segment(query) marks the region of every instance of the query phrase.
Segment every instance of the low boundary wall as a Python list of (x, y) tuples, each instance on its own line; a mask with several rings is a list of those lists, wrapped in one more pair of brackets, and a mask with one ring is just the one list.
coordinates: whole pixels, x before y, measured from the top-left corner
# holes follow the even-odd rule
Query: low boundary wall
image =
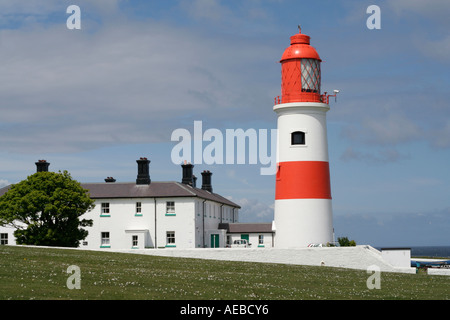
[(386, 272), (416, 273), (416, 268), (404, 268), (393, 266), (382, 258), (381, 252), (370, 246), (366, 245), (352, 247), (324, 247), (284, 249), (270, 248), (259, 249), (255, 248), (248, 248), (184, 249), (166, 249), (126, 250), (119, 250), (116, 252), (122, 252), (162, 256), (231, 261), (238, 261), (287, 264), (336, 267), (345, 268), (367, 270), (369, 266), (377, 266), (381, 271)]

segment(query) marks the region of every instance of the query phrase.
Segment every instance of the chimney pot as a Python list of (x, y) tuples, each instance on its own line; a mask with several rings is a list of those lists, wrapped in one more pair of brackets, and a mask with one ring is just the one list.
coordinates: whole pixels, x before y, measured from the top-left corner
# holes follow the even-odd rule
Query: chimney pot
[(212, 173), (208, 170), (204, 170), (201, 174), (202, 174), (202, 189), (208, 191), (212, 193), (213, 191), (211, 180)]
[(138, 173), (136, 181), (137, 186), (138, 185), (149, 185), (151, 182), (149, 171), (149, 166), (150, 160), (144, 157), (141, 157), (140, 159), (136, 161), (138, 165)]
[(193, 174), (193, 169), (194, 165), (185, 161), (184, 162), (181, 166), (182, 166), (182, 183), (185, 184), (193, 186), (194, 185)]
[(48, 168), (50, 164), (45, 160), (37, 160), (39, 161), (35, 163), (36, 165), (37, 172), (48, 172)]

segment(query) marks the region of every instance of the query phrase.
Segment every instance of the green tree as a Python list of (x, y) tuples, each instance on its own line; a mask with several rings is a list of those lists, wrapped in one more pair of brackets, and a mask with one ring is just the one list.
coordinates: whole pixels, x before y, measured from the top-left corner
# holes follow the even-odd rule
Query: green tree
[(341, 247), (348, 246), (356, 246), (356, 242), (353, 240), (349, 240), (348, 237), (338, 237), (338, 242)]
[(68, 171), (58, 173), (50, 172), (38, 172), (30, 176), (25, 180), (11, 186), (9, 190), (0, 198), (0, 225), (9, 225), (16, 228), (14, 235), (18, 244), (54, 246), (73, 247), (78, 247), (79, 241), (85, 239), (88, 233), (83, 227), (92, 226), (92, 220), (79, 220), (80, 216), (94, 208), (94, 202), (84, 188), (76, 180), (72, 179)]

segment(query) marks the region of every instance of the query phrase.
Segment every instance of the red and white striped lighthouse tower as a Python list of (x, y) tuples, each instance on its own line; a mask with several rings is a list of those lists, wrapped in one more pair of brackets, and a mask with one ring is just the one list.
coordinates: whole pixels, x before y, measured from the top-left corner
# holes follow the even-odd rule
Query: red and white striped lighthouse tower
[(285, 51), (280, 62), (282, 66), (282, 96), (276, 98), (274, 109), (278, 116), (277, 125), (278, 129), (277, 146), (277, 163), (274, 222), (276, 231), (275, 236), (275, 247), (281, 248), (294, 247), (305, 247), (311, 244), (325, 244), (333, 241), (332, 209), (326, 119), (326, 113), (330, 110), (327, 93), (321, 95), (321, 73), (320, 68), (321, 60), (318, 53), (310, 44), (310, 37), (302, 33), (299, 26), (300, 32), (290, 38), (292, 43)]

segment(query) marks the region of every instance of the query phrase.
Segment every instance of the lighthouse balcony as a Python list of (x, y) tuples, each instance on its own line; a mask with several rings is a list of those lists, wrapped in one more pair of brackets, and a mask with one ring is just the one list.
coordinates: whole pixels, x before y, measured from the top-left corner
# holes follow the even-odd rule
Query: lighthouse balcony
[(276, 96), (274, 99), (274, 105), (277, 105), (282, 103), (297, 102), (317, 102), (322, 103), (329, 104), (329, 99), (330, 97), (334, 97), (336, 95), (328, 95), (327, 92), (321, 95), (316, 92), (302, 92), (302, 93), (295, 97), (285, 97), (281, 98), (281, 96)]

